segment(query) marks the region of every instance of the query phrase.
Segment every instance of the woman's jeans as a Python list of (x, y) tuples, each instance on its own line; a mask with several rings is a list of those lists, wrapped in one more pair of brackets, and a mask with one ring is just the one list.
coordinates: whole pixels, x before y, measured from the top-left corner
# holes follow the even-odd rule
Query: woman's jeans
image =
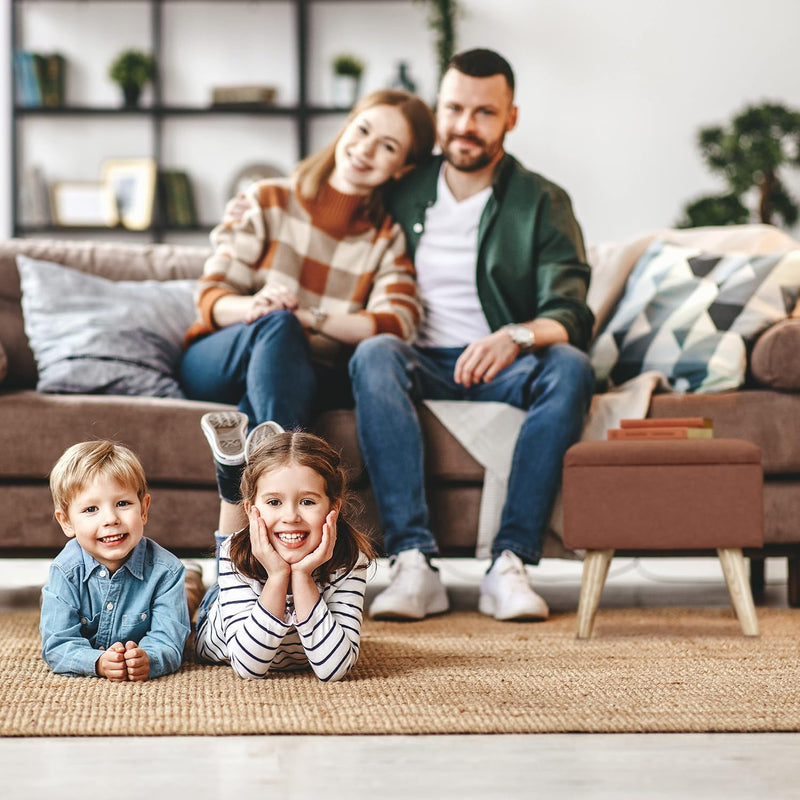
[[(249, 324), (240, 323), (226, 327), (192, 343), (185, 352), (180, 367), (180, 381), (184, 392), (189, 399), (235, 404), (248, 418), (251, 429), (263, 421), (274, 420), (286, 429), (307, 429), (320, 411), (329, 408), (353, 406), (346, 371), (314, 363), (305, 330), (292, 312), (282, 310), (268, 314)], [(240, 500), (239, 484), (243, 468), (216, 464), (220, 495), (224, 500), (234, 503)]]
[(388, 555), (415, 548), (432, 555), (438, 551), (430, 526), (425, 494), (423, 439), (415, 405), (424, 399), (443, 400), (502, 401), (527, 411), (515, 448), (500, 527), (493, 542), (492, 553), (495, 557), (508, 548), (527, 563), (539, 563), (542, 537), (547, 528), (560, 484), (564, 452), (580, 438), (593, 391), (594, 376), (587, 355), (570, 345), (556, 345), (519, 357), (490, 382), (466, 388), (453, 382), (454, 365), (464, 348), (422, 348), (410, 346), (392, 335), (380, 335), (361, 342), (350, 362), (350, 373), (355, 400), (359, 441), (381, 516), (385, 549)]

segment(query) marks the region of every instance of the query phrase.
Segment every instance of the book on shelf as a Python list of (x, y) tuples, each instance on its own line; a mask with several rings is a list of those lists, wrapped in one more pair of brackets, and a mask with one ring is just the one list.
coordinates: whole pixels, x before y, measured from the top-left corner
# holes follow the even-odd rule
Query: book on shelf
[(645, 427), (624, 427), (607, 430), (607, 439), (620, 441), (624, 440), (631, 441), (681, 439), (709, 439), (713, 437), (713, 428), (684, 426), (666, 426), (662, 427), (649, 426)]
[(212, 106), (242, 106), (249, 107), (268, 106), (274, 103), (277, 92), (276, 86), (245, 85), (243, 86), (225, 86), (212, 88)]
[(64, 105), (65, 96), (65, 58), (59, 53), (42, 54), (19, 49), (14, 56), (14, 78), (18, 105), (26, 107), (52, 107)]
[(711, 418), (703, 417), (675, 417), (673, 418), (624, 419), (620, 420), (620, 427), (625, 429), (642, 428), (657, 428), (670, 427), (693, 428), (713, 428), (713, 422)]
[(162, 222), (169, 228), (191, 227), (197, 225), (197, 219), (192, 185), (188, 174), (181, 170), (160, 170), (158, 181), (158, 199)]

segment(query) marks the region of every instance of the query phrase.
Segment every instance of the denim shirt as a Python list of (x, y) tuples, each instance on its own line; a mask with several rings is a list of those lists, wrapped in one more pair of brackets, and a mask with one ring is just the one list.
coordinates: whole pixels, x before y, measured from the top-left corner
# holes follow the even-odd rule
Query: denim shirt
[(184, 646), (190, 630), (184, 583), (185, 569), (178, 558), (148, 538), (143, 537), (123, 565), (111, 576), (108, 569), (83, 550), (75, 539), (71, 539), (51, 565), (48, 582), (43, 589), (40, 627), (44, 659), (54, 672), (71, 676), (96, 676), (96, 664), (102, 652), (116, 642), (134, 641), (147, 653), (149, 660), (149, 677), (154, 678), (177, 671), (181, 664)]

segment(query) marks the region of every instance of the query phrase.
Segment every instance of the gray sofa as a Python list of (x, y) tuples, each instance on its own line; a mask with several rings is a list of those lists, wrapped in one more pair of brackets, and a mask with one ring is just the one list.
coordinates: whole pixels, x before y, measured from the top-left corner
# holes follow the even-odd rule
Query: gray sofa
[[(207, 252), (204, 248), (164, 245), (141, 245), (118, 242), (79, 242), (29, 239), (0, 242), (0, 494), (3, 512), (0, 518), (0, 557), (41, 557), (54, 555), (65, 541), (54, 520), (46, 476), (65, 447), (82, 439), (106, 437), (126, 442), (139, 453), (147, 473), (153, 497), (148, 534), (180, 555), (209, 553), (219, 507), (213, 467), (199, 424), (202, 413), (223, 406), (180, 399), (96, 394), (45, 394), (37, 391), (37, 365), (26, 337), (20, 301), (20, 282), (15, 257), (24, 254), (116, 280), (197, 278)], [(752, 384), (738, 391), (700, 395), (655, 394), (652, 399), (648, 416), (712, 416), (717, 436), (747, 439), (761, 447), (765, 477), (764, 510), (766, 543), (763, 550), (750, 553), (756, 565), (763, 556), (786, 556), (789, 561), (789, 600), (800, 605), (800, 358), (800, 319), (787, 319), (771, 327), (759, 340), (751, 356)], [(439, 537), (443, 555), (473, 555), (484, 470), (429, 411), (420, 410), (427, 443), (427, 477), (433, 527)], [(363, 502), (361, 523), (378, 534), (380, 528), (358, 449), (352, 410), (325, 413), (315, 429), (341, 450)], [(592, 256), (608, 264), (608, 251), (594, 251)], [(559, 549), (546, 546), (545, 556), (558, 555)], [(756, 591), (763, 571), (753, 570)], [(634, 244), (632, 253), (641, 252), (642, 242)], [(598, 317), (604, 315), (598, 299)]]

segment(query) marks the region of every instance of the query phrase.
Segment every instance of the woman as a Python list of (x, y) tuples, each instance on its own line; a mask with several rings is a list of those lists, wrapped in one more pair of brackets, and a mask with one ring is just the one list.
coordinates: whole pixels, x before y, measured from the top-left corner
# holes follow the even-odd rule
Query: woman
[(434, 118), (426, 104), (414, 95), (399, 91), (376, 91), (357, 103), (336, 139), (324, 149), (300, 163), (292, 178), (260, 181), (229, 203), (224, 219), (210, 234), (215, 253), (206, 262), (197, 293), (198, 321), (189, 329), (180, 375), (184, 391), (189, 398), (237, 404), (243, 415), (205, 415), (203, 427), (214, 452), (221, 498), (220, 534), (232, 533), (246, 523), (238, 506), (245, 431), (271, 419), (286, 428), (307, 427), (321, 410), (351, 403), (346, 364), (353, 345), (377, 333), (392, 333), (408, 341), (414, 339), (421, 313), (412, 264), (405, 254), (405, 241), (400, 227), (385, 215), (382, 199), (384, 187), (430, 156), (435, 137)]

